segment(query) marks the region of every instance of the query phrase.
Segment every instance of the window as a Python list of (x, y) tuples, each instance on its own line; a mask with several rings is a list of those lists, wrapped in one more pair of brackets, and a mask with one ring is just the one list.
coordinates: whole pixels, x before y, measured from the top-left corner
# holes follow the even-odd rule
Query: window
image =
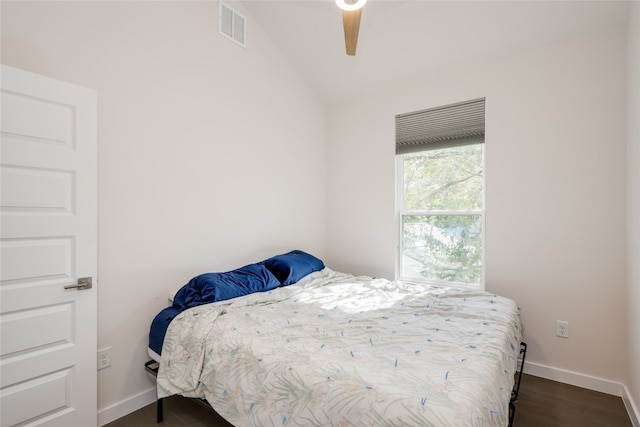
[(397, 276), (403, 280), (482, 288), (484, 273), (484, 99), (396, 116), (397, 189), (398, 245)]

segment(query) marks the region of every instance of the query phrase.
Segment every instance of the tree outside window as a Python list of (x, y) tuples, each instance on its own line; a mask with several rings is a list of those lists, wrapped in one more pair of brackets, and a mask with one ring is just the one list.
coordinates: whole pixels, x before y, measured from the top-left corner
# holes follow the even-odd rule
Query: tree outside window
[(471, 144), (409, 153), (397, 156), (401, 180), (399, 203), (400, 234), (399, 245), (399, 278), (438, 283), (469, 285), (481, 287), (483, 280), (484, 176), (484, 143)]

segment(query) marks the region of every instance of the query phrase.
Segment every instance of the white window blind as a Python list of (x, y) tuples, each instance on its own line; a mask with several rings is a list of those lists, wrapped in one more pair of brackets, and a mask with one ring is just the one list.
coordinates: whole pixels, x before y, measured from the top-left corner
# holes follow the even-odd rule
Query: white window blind
[(485, 125), (485, 98), (473, 100), (425, 110), (397, 115), (396, 120), (396, 154), (403, 154), (449, 147), (480, 143), (484, 143)]

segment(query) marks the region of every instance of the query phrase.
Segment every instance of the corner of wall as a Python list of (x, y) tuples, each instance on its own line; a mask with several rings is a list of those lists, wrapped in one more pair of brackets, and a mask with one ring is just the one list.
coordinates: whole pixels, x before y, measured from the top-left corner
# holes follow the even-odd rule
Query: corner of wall
[(627, 111), (627, 240), (627, 319), (629, 327), (628, 340), (628, 353), (627, 382), (623, 398), (635, 427), (640, 427), (640, 408), (636, 405), (640, 404), (640, 373), (634, 365), (635, 361), (640, 360), (640, 303), (640, 251), (640, 82), (637, 77), (640, 73), (640, 2), (632, 0), (629, 11), (627, 41), (627, 92), (628, 96)]
[(638, 407), (633, 400), (627, 386), (623, 386), (623, 392), (622, 399), (626, 409), (629, 415), (633, 427), (640, 427), (640, 412), (638, 409)]

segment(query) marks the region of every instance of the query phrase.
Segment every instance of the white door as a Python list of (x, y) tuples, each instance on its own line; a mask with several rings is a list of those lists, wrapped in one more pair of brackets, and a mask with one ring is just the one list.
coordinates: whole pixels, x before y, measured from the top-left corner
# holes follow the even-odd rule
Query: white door
[[(97, 104), (95, 91), (2, 65), (0, 72), (0, 148), (0, 380), (0, 426), (92, 427), (97, 425), (97, 165)], [(64, 288), (85, 277), (93, 278), (90, 289)]]

